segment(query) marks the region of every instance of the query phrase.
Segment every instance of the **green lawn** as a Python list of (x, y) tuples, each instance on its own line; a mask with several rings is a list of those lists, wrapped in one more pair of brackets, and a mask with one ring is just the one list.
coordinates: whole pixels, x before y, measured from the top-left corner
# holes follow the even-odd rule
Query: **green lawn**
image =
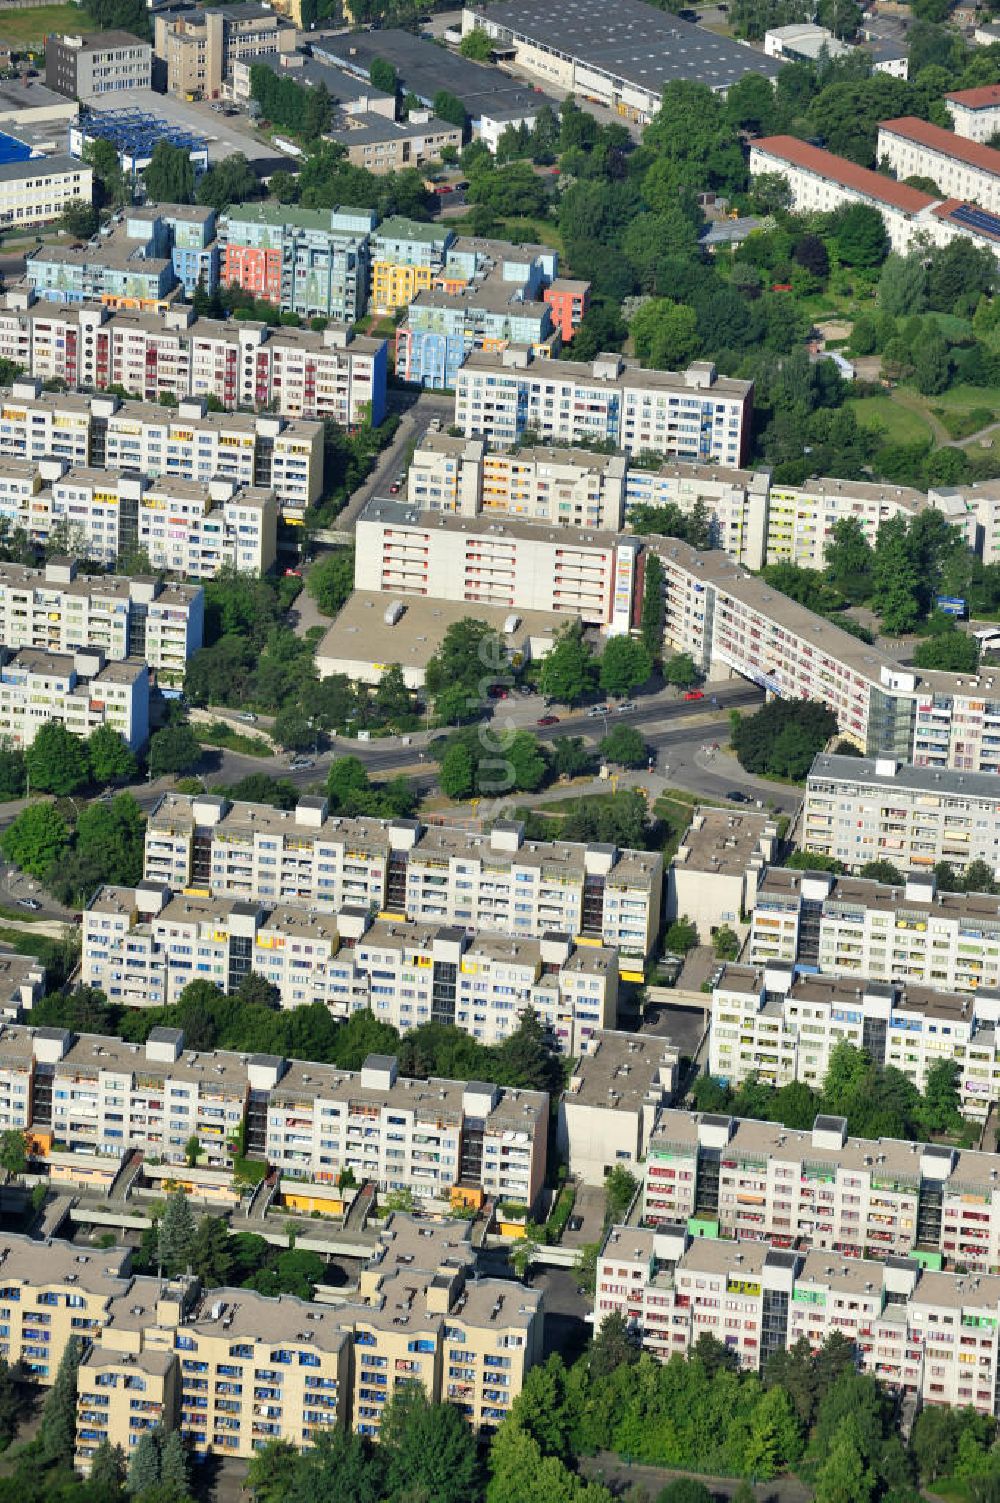
[(889, 395), (877, 395), (851, 400), (847, 404), (854, 412), (860, 426), (868, 428), (878, 427), (883, 430), (887, 443), (904, 445), (924, 441), (931, 436), (930, 429), (918, 414), (899, 405)]
[(100, 29), (84, 10), (73, 4), (52, 4), (33, 9), (2, 11), (2, 35), (16, 50), (33, 45), (42, 46), (46, 35), (55, 32), (76, 34), (93, 32)]
[(929, 405), (952, 410), (969, 410), (973, 408), (988, 408), (995, 411), (1000, 420), (1000, 402), (996, 388), (961, 383), (954, 386), (937, 396), (928, 399)]
[(191, 726), (200, 745), (216, 747), (252, 757), (267, 758), (273, 757), (274, 750), (270, 743), (262, 738), (240, 733), (221, 721), (209, 724), (198, 723)]

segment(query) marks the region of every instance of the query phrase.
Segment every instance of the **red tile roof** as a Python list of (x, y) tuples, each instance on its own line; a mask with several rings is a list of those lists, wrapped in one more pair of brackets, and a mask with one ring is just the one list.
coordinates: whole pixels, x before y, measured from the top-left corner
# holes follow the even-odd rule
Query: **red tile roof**
[(793, 137), (779, 135), (752, 142), (751, 147), (811, 172), (815, 175), (914, 215), (936, 201), (932, 196)]
[(969, 109), (977, 109), (991, 107), (1000, 107), (1000, 85), (987, 85), (965, 90), (947, 93), (945, 98)]
[[(976, 215), (976, 223), (963, 223), (961, 218), (955, 220), (956, 226), (1000, 243), (1000, 217), (981, 210), (978, 206), (969, 204), (959, 199), (951, 198), (935, 205), (931, 212), (937, 217), (946, 221), (952, 220), (957, 209), (967, 208)], [(995, 228), (990, 226), (989, 220), (994, 220)]]
[(881, 123), (880, 130), (939, 152), (946, 156), (991, 174), (1000, 176), (1000, 151), (959, 136), (952, 132), (913, 117), (903, 117)]

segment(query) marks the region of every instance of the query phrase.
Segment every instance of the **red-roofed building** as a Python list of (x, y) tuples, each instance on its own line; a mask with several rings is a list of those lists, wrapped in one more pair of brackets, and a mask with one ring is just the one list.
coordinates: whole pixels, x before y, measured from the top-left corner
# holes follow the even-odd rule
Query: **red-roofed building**
[(884, 123), (879, 127), (877, 157), (880, 162), (886, 161), (899, 180), (914, 176), (930, 178), (939, 188), (943, 196), (972, 201), (993, 212), (1000, 212), (1000, 151), (913, 117), (902, 117)]
[(750, 174), (779, 173), (789, 182), (794, 210), (830, 212), (844, 204), (865, 203), (881, 211), (893, 249), (905, 254), (915, 231), (914, 220), (935, 202), (930, 195), (790, 136), (774, 136), (751, 142)]
[(952, 118), (955, 133), (963, 138), (982, 143), (988, 142), (1000, 129), (1000, 85), (987, 85), (981, 87), (950, 93), (945, 96), (945, 102)]

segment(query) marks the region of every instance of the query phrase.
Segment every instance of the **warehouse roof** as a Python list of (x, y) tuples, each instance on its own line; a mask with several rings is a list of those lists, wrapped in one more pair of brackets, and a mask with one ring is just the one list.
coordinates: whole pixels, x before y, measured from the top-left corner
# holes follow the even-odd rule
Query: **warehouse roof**
[(750, 72), (774, 78), (780, 70), (780, 62), (733, 39), (721, 36), (636, 0), (619, 0), (611, 7), (602, 0), (564, 0), (556, 20), (549, 0), (515, 0), (507, 4), (493, 5), (481, 13), (488, 22), (518, 36), (543, 42), (545, 52), (578, 60), (611, 77), (618, 78), (658, 95), (666, 84), (675, 80), (696, 80), (714, 89), (724, 89)]

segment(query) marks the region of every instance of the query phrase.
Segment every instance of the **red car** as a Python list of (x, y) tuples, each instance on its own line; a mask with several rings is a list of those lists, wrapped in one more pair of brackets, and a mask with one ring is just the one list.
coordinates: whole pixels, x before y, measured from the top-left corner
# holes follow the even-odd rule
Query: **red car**
[(691, 690), (683, 693), (683, 699), (686, 701), (696, 701), (704, 699), (704, 693), (699, 690)]
[(538, 727), (547, 727), (559, 723), (559, 717), (551, 714), (540, 717), (537, 721)]
[(300, 569), (292, 568), (286, 568), (284, 572), (285, 577), (291, 577), (302, 578), (302, 573)]
[(498, 700), (506, 700), (509, 696), (509, 691), (505, 686), (493, 684), (488, 691), (488, 695), (491, 699)]

